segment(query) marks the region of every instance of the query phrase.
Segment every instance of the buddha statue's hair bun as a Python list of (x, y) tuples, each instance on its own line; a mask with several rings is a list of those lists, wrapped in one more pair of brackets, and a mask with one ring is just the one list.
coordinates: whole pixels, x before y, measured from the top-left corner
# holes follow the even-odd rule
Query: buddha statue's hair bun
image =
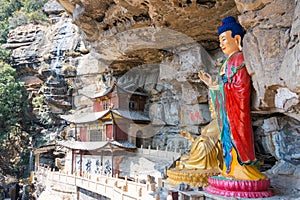
[(230, 30), (232, 31), (232, 37), (236, 36), (234, 35), (240, 35), (242, 39), (244, 35), (244, 32), (242, 27), (236, 20), (233, 16), (229, 16), (223, 19), (221, 24), (218, 29), (218, 35), (222, 34), (222, 33), (227, 31)]

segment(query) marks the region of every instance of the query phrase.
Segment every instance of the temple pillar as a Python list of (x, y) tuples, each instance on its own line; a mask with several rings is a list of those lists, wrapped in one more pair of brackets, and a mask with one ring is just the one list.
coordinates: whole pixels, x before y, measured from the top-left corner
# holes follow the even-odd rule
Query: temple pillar
[(36, 154), (35, 155), (35, 167), (34, 171), (38, 171), (39, 167), (39, 158), (40, 154), (38, 153)]

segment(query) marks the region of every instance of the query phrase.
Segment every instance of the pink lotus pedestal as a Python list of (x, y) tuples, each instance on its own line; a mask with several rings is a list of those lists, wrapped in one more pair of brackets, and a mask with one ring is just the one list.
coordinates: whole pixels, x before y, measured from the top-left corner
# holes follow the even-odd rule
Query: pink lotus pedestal
[(269, 192), (270, 183), (270, 179), (269, 179), (254, 181), (229, 179), (221, 176), (211, 176), (213, 177), (209, 177), (208, 181), (210, 185), (205, 190), (210, 193), (222, 196), (232, 197), (247, 198), (261, 198), (273, 196), (272, 192), (270, 190)]

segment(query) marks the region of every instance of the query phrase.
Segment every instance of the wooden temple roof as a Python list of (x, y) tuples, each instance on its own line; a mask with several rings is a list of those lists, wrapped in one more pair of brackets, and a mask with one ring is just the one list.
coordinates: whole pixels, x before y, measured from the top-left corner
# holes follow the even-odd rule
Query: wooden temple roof
[(93, 98), (98, 98), (106, 96), (108, 94), (113, 91), (116, 86), (118, 90), (128, 94), (133, 94), (143, 96), (149, 96), (142, 88), (138, 87), (134, 84), (130, 84), (125, 86), (121, 86), (121, 85), (115, 82), (113, 85), (105, 89), (100, 91), (100, 92), (95, 93), (92, 97)]
[(55, 150), (56, 148), (56, 144), (54, 143), (49, 143), (51, 144), (47, 144), (40, 146), (40, 147), (33, 150), (34, 155), (39, 154), (46, 153), (52, 150)]
[(86, 113), (67, 115), (60, 115), (61, 118), (71, 123), (79, 124), (92, 122), (103, 119), (105, 116), (106, 120), (108, 115), (113, 115), (113, 117), (117, 116), (117, 118), (123, 118), (136, 121), (144, 121), (149, 122), (150, 120), (151, 119), (142, 112), (137, 111), (133, 111), (114, 109), (109, 109), (104, 111), (98, 112)]
[(110, 110), (107, 110), (99, 112), (83, 113), (77, 113), (69, 115), (60, 115), (61, 118), (69, 122), (77, 124), (84, 123), (92, 122), (96, 121), (100, 119), (106, 115), (110, 112)]
[(138, 148), (133, 144), (128, 141), (117, 141), (111, 140), (109, 141), (100, 141), (90, 142), (70, 141), (58, 141), (55, 145), (54, 143), (41, 146), (38, 148), (34, 149), (34, 155), (39, 154), (46, 153), (57, 148), (58, 147), (64, 147), (69, 149), (87, 151), (92, 151), (99, 150), (99, 151), (103, 150), (114, 151), (112, 150), (122, 149), (127, 150), (125, 149), (132, 150)]
[(77, 150), (84, 150), (88, 151), (99, 150), (104, 150), (106, 149), (111, 150), (120, 148), (127, 149), (136, 149), (137, 147), (133, 144), (127, 141), (117, 141), (112, 140), (108, 141), (103, 141), (89, 142), (71, 141), (59, 141), (57, 145), (65, 147), (70, 149)]

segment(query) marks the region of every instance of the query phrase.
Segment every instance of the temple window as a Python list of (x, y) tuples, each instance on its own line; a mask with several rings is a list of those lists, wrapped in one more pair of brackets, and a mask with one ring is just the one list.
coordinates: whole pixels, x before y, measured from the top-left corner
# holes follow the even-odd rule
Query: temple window
[(90, 141), (102, 141), (102, 131), (100, 130), (90, 130)]
[(107, 110), (109, 106), (109, 105), (108, 101), (103, 101), (103, 110)]
[(134, 111), (135, 107), (135, 102), (132, 100), (130, 100), (129, 103), (129, 109), (133, 109)]

